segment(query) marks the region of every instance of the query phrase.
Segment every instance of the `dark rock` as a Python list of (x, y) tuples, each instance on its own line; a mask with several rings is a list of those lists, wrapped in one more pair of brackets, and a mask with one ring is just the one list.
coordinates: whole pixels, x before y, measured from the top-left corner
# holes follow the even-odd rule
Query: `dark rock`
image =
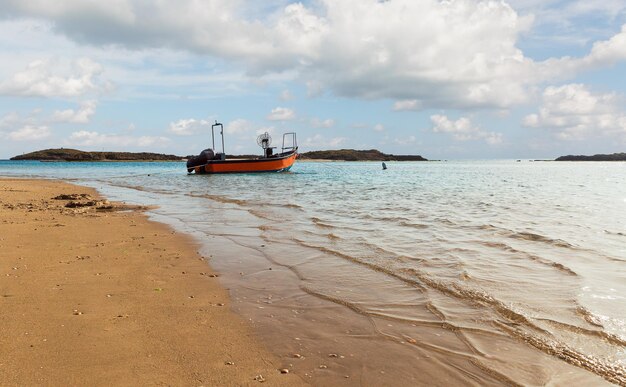
[(72, 200), (91, 199), (90, 195), (86, 194), (62, 194), (52, 198), (55, 200)]

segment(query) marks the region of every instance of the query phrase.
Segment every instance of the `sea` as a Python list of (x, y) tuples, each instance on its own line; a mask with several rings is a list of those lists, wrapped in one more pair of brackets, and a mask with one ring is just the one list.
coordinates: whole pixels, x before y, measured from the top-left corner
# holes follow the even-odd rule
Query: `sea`
[(232, 297), (232, 308), (248, 321), (262, 341), (279, 356), (284, 366), (315, 385), (581, 385), (626, 384), (626, 162), (559, 162), (524, 160), (389, 162), (385, 171), (378, 162), (330, 162), (298, 161), (288, 173), (209, 175), (188, 175), (183, 162), (106, 162), (56, 163), (29, 161), (0, 161), (0, 176), (61, 179), (94, 188), (111, 200), (149, 206), (148, 216), (196, 239), (204, 256)]

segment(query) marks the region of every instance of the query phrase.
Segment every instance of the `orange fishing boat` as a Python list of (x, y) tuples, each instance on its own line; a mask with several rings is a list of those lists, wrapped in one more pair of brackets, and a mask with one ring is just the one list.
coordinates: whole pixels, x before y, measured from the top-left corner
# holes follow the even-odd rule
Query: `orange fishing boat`
[[(280, 153), (274, 153), (275, 147), (270, 147), (272, 139), (267, 132), (258, 136), (257, 143), (263, 150), (263, 156), (257, 158), (241, 159), (226, 159), (224, 149), (224, 144), (223, 125), (217, 122), (211, 127), (212, 139), (212, 148), (203, 150), (198, 156), (190, 157), (187, 161), (187, 173), (204, 174), (227, 173), (285, 172), (293, 166), (298, 155), (297, 141), (295, 132), (291, 132), (283, 134), (283, 142)], [(219, 127), (222, 140), (222, 152), (218, 153), (214, 151), (215, 147), (215, 135), (214, 131), (216, 127)]]

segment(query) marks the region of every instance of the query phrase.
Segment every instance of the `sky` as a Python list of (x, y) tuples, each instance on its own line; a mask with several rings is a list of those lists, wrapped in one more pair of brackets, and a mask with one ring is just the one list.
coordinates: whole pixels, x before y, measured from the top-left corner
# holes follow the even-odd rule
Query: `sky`
[(282, 0), (108, 0), (1, 0), (0, 5), (0, 160), (41, 149), (62, 147), (96, 151), (137, 151), (189, 155), (211, 146), (211, 125), (217, 121), (223, 124), (227, 154), (261, 154), (255, 137), (268, 131), (280, 148), (283, 133), (296, 131), (300, 151), (350, 148), (375, 149), (394, 154), (418, 154), (430, 159), (472, 159), (553, 158), (560, 155), (626, 152), (626, 0), (520, 0), (498, 1), (460, 0), (316, 0), (297, 2)]

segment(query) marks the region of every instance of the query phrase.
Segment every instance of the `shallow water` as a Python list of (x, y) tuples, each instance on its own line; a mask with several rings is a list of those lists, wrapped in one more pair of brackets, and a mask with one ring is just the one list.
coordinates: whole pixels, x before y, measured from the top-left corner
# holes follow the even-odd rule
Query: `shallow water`
[(182, 163), (68, 163), (0, 162), (0, 175), (64, 178), (95, 187), (112, 199), (160, 206), (150, 215), (196, 236), (204, 243), (204, 253), (231, 291), (236, 309), (250, 320), (268, 343), (283, 359), (286, 366), (319, 384), (349, 383), (370, 385), (413, 384), (523, 384), (528, 385), (611, 382), (626, 385), (626, 163), (593, 163), (488, 161), (458, 162), (389, 163), (384, 172), (378, 163), (344, 163), (298, 162), (290, 173), (188, 176)]

